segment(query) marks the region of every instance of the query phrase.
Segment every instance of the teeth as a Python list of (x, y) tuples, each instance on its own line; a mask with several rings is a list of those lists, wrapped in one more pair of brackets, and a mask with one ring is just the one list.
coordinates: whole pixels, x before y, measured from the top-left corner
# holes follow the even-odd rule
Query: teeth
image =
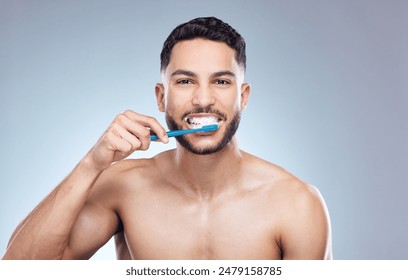
[(207, 116), (209, 117), (188, 117), (184, 120), (194, 128), (200, 128), (207, 125), (216, 124), (218, 123), (218, 119), (216, 117), (212, 116)]

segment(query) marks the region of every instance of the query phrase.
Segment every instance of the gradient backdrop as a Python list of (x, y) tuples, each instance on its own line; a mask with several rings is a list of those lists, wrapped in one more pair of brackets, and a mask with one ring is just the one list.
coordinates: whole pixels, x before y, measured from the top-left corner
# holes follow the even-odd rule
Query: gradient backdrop
[[(228, 22), (244, 36), (247, 42), (248, 66), (246, 80), (252, 83), (252, 94), (238, 133), (242, 149), (282, 166), (299, 177), (319, 188), (327, 203), (332, 221), (334, 258), (339, 259), (408, 259), (408, 165), (408, 1), (349, 0), (327, 1), (219, 1), (58, 1), (0, 0), (0, 156), (0, 256), (4, 253), (9, 236), (17, 225), (71, 170), (94, 143), (116, 115), (127, 109), (157, 117), (164, 124), (164, 117), (156, 108), (154, 86), (159, 80), (159, 55), (163, 41), (176, 25), (196, 17), (214, 15)], [(131, 157), (148, 157), (175, 145), (173, 141), (169, 147), (155, 142), (149, 151), (136, 153)], [(109, 242), (93, 259), (115, 259), (113, 243)]]

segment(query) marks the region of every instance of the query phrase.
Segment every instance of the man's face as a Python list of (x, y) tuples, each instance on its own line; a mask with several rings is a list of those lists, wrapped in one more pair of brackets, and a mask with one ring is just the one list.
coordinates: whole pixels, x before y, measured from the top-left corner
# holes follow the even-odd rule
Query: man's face
[(213, 123), (218, 123), (219, 130), (208, 133), (196, 133), (182, 136), (177, 138), (180, 144), (189, 151), (198, 154), (208, 154), (216, 152), (222, 149), (230, 142), (238, 127), (241, 113), (245, 106), (249, 95), (250, 89), (249, 85), (243, 83), (244, 77), (244, 72), (235, 59), (235, 51), (224, 43), (201, 39), (180, 41), (173, 47), (170, 62), (166, 69), (162, 73), (162, 84), (156, 85), (156, 94), (160, 110), (166, 112), (166, 121), (170, 130), (181, 129), (190, 129)]

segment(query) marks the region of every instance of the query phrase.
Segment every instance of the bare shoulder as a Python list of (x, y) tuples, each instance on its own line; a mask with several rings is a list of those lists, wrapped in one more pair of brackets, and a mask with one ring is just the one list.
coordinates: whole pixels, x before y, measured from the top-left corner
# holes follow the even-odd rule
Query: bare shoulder
[(154, 158), (144, 158), (142, 159), (127, 159), (115, 163), (101, 174), (96, 183), (90, 195), (90, 200), (92, 200), (107, 203), (108, 201), (114, 203), (119, 203), (122, 198), (132, 192), (139, 190), (148, 185), (151, 185), (150, 181), (155, 177), (155, 172), (157, 164), (157, 160)]
[(288, 171), (277, 165), (257, 157), (249, 154), (245, 154), (248, 163), (246, 167), (249, 171), (248, 173), (252, 180), (259, 180), (259, 184), (265, 186), (266, 190), (283, 203), (287, 203), (301, 205), (306, 203), (317, 204), (321, 202), (322, 198), (320, 193), (316, 187), (305, 182)]
[(104, 181), (113, 181), (120, 182), (124, 179), (127, 179), (128, 176), (132, 176), (134, 174), (138, 175), (142, 175), (152, 169), (155, 164), (154, 158), (143, 158), (141, 159), (126, 159), (115, 163), (109, 168), (102, 174), (100, 179)]
[(269, 206), (267, 210), (274, 224), (278, 230), (275, 237), (276, 241), (281, 248), (284, 259), (331, 259), (331, 229), (329, 215), (324, 199), (316, 187), (305, 182), (281, 167), (248, 154), (250, 166), (254, 178), (260, 178), (260, 185), (261, 185)]

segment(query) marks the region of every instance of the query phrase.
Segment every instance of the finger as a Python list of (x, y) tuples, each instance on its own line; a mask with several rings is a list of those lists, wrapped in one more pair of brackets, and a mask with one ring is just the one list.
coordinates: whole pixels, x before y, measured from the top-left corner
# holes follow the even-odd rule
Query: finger
[(123, 115), (117, 117), (117, 119), (114, 124), (117, 126), (117, 129), (120, 134), (123, 134), (123, 138), (124, 137), (130, 141), (134, 141), (135, 136), (139, 141), (142, 144), (137, 147), (141, 150), (146, 150), (149, 148), (150, 144), (150, 131), (147, 127), (140, 124), (131, 120), (130, 120), (127, 116)]
[(165, 128), (154, 118), (152, 117), (136, 113), (130, 110), (123, 112), (124, 115), (134, 122), (137, 122), (145, 126), (150, 128), (152, 132), (158, 136), (160, 140), (164, 143), (168, 143), (169, 141)]
[(106, 136), (107, 148), (113, 152), (119, 152), (123, 154), (129, 154), (132, 150), (132, 146), (129, 142), (125, 140), (115, 131), (110, 131)]
[[(130, 132), (125, 128), (118, 124), (114, 124), (115, 128), (114, 128), (118, 136), (122, 138), (124, 140), (128, 142), (131, 146), (131, 150), (134, 151), (141, 148), (143, 146), (142, 139), (139, 139), (137, 136)], [(148, 146), (150, 144), (147, 144), (147, 148)]]

